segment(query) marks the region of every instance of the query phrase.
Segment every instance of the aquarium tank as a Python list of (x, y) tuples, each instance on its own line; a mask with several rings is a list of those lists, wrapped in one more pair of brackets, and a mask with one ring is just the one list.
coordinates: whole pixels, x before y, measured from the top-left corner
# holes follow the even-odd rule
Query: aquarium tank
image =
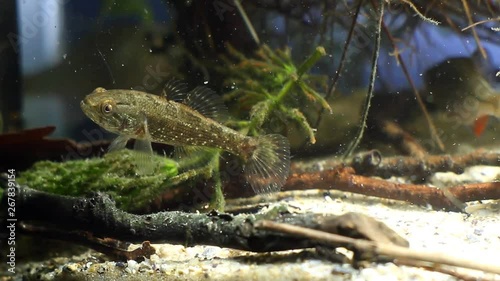
[(256, 0), (94, 0), (0, 1), (0, 277), (5, 280), (500, 280), (500, 2), (489, 0), (466, 1), (380, 0)]

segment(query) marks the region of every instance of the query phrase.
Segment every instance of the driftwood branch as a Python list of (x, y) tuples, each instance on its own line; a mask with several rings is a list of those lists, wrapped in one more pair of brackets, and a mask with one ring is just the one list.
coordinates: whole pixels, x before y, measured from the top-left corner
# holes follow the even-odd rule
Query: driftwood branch
[[(366, 176), (375, 176), (383, 178), (398, 177), (413, 177), (417, 178), (421, 181), (438, 172), (453, 172), (459, 174), (463, 173), (466, 168), (479, 165), (494, 166), (500, 166), (500, 152), (490, 152), (482, 150), (477, 150), (468, 154), (458, 155), (451, 155), (447, 154), (441, 155), (429, 155), (419, 158), (408, 156), (383, 157), (376, 149), (368, 152), (359, 154), (354, 157), (349, 164), (335, 159), (321, 161), (321, 165), (323, 169), (334, 169), (348, 165), (355, 169), (356, 174)], [(292, 164), (292, 173), (304, 173), (314, 169), (307, 162), (295, 161)]]
[[(264, 232), (255, 232), (252, 225), (254, 219), (247, 216), (232, 216), (224, 214), (212, 214), (189, 213), (176, 211), (142, 215), (130, 214), (116, 208), (114, 201), (107, 195), (99, 193), (87, 198), (61, 196), (38, 191), (25, 187), (19, 187), (16, 201), (17, 217), (18, 221), (39, 223), (55, 226), (64, 232), (85, 231), (96, 237), (103, 238), (109, 237), (120, 240), (135, 243), (139, 243), (146, 240), (157, 243), (165, 242), (186, 245), (205, 244), (259, 252), (303, 248), (314, 246), (309, 242), (295, 238), (285, 238), (281, 235), (270, 235)], [(317, 227), (314, 215), (300, 217), (301, 224), (308, 227)]]
[[(383, 158), (376, 150), (357, 156), (349, 163), (345, 164), (337, 160), (316, 160), (309, 162), (293, 161), (290, 175), (282, 190), (286, 191), (316, 189), (345, 191), (374, 197), (391, 199), (403, 201), (422, 206), (430, 206), (436, 209), (444, 209), (450, 211), (464, 211), (462, 203), (481, 200), (495, 200), (500, 199), (500, 182), (471, 183), (439, 188), (423, 184), (413, 184), (389, 181), (374, 177), (404, 176), (417, 182), (422, 182), (434, 173), (451, 171), (457, 173), (462, 173), (468, 166), (481, 165), (500, 166), (500, 153), (477, 151), (469, 154), (452, 156), (450, 155), (428, 156), (419, 159), (412, 157), (393, 157)], [(185, 190), (180, 186), (176, 196), (171, 189), (163, 197), (167, 204), (171, 202), (193, 202), (193, 198), (201, 199), (199, 194), (203, 194), (206, 200), (201, 202), (196, 201), (195, 205), (203, 204), (210, 196), (205, 185), (196, 189)], [(253, 192), (241, 188), (241, 179), (227, 181), (224, 188), (226, 198), (237, 198), (254, 196)]]
[[(457, 211), (461, 211), (454, 203), (448, 199), (443, 190), (424, 185), (397, 183), (379, 179), (367, 177), (355, 174), (354, 168), (348, 167), (341, 167), (336, 169), (305, 173), (295, 173), (290, 176), (284, 188), (286, 190), (319, 189), (332, 189), (356, 193), (371, 196), (399, 200), (409, 202), (418, 205), (426, 206), (429, 205), (437, 209), (443, 209)], [(465, 184), (452, 187), (446, 188), (449, 193), (460, 201), (465, 202), (490, 199), (500, 199), (500, 182)]]
[(409, 177), (414, 181), (423, 182), (436, 172), (453, 172), (458, 174), (463, 173), (467, 167), (478, 165), (500, 166), (500, 152), (487, 152), (479, 150), (465, 155), (431, 155), (420, 158), (412, 157), (393, 157), (383, 158), (379, 152), (375, 150), (354, 157), (349, 165), (333, 160), (322, 161), (322, 170), (312, 167), (306, 163), (294, 162), (292, 168), (292, 174), (284, 187), (285, 190), (320, 189), (332, 189), (351, 192), (371, 196), (399, 200), (425, 206), (429, 205), (436, 209), (444, 209), (454, 211), (463, 211), (460, 201), (465, 202), (493, 199), (492, 200), (500, 199), (500, 182), (475, 183), (446, 187), (442, 189), (422, 184), (416, 184), (396, 183), (371, 177), (374, 176), (384, 178), (403, 176)]
[(298, 237), (307, 237), (316, 240), (322, 241), (336, 245), (342, 244), (345, 247), (354, 251), (359, 251), (376, 255), (390, 256), (396, 259), (407, 259), (448, 265), (478, 270), (491, 273), (500, 274), (500, 266), (492, 264), (479, 263), (473, 260), (469, 260), (457, 257), (448, 256), (441, 253), (435, 253), (415, 250), (391, 244), (387, 244), (361, 240), (330, 233), (314, 230), (292, 225), (273, 222), (264, 220), (256, 223), (256, 227), (260, 229), (273, 230), (278, 233), (285, 233), (294, 235)]
[(389, 178), (395, 176), (408, 176), (417, 177), (424, 179), (437, 172), (453, 172), (459, 174), (463, 173), (466, 168), (477, 165), (500, 166), (500, 153), (496, 152), (488, 152), (480, 150), (464, 155), (431, 155), (420, 158), (412, 157), (393, 157), (381, 158), (380, 154), (375, 151), (369, 152), (356, 157), (352, 160), (351, 165), (358, 174), (368, 176), (376, 176), (384, 178)]
[(256, 229), (254, 223), (264, 218), (298, 225), (309, 228), (326, 230), (337, 233), (343, 233), (370, 240), (376, 240), (408, 247), (409, 243), (383, 224), (359, 214), (348, 214), (341, 216), (325, 216), (314, 214), (278, 214), (233, 215), (214, 212), (208, 213), (189, 213), (177, 211), (140, 215), (127, 213), (116, 208), (115, 203), (109, 196), (99, 193), (87, 198), (80, 198), (50, 194), (26, 187), (16, 186), (16, 217), (23, 233), (69, 241), (87, 246), (105, 253), (124, 258), (134, 257), (138, 254), (147, 256), (152, 254), (149, 242), (144, 243), (137, 253), (127, 251), (128, 242), (136, 243), (146, 241), (157, 243), (163, 242), (186, 245), (212, 245), (256, 252), (262, 252), (308, 248), (322, 245), (317, 241)]

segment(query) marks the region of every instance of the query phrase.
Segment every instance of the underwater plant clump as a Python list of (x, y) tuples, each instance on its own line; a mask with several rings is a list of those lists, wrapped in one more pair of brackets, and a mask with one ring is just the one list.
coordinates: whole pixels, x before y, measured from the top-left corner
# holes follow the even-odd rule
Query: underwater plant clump
[(229, 71), (220, 70), (227, 73), (228, 77), (224, 83), (233, 89), (223, 97), (226, 101), (237, 100), (240, 112), (249, 112), (250, 121), (235, 122), (234, 126), (247, 130), (253, 135), (259, 134), (269, 120), (280, 120), (282, 124), (287, 120), (291, 120), (300, 126), (307, 134), (311, 143), (315, 143), (314, 131), (303, 111), (309, 104), (316, 103), (331, 113), (331, 108), (323, 96), (314, 89), (319, 87), (326, 89), (326, 76), (307, 74), (317, 61), (326, 54), (324, 47), (317, 47), (309, 57), (298, 67), (291, 58), (291, 52), (289, 48), (274, 51), (264, 44), (256, 53), (256, 58), (248, 58), (228, 44), (228, 50), (233, 59), (225, 58)]
[(171, 159), (158, 156), (151, 158), (158, 166), (158, 172), (149, 176), (136, 176), (136, 168), (134, 152), (129, 150), (120, 150), (122, 151), (107, 154), (102, 158), (97, 158), (69, 161), (61, 163), (46, 161), (37, 162), (31, 169), (21, 173), (17, 180), (20, 185), (26, 184), (35, 189), (61, 195), (76, 196), (82, 196), (92, 192), (104, 192), (112, 196), (119, 208), (130, 211), (139, 209), (149, 203), (173, 183), (172, 178), (178, 175), (178, 164)]

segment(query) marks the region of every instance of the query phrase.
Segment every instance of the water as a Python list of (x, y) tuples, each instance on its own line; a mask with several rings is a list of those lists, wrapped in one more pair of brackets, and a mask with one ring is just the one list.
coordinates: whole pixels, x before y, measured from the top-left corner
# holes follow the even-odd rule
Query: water
[[(81, 196), (90, 190), (98, 191), (100, 181), (105, 191), (119, 197), (118, 204), (137, 212), (154, 212), (166, 210), (201, 211), (217, 208), (255, 210), (261, 207), (256, 202), (283, 203), (280, 210), (336, 215), (351, 211), (365, 214), (385, 223), (417, 248), (449, 253), (466, 258), (467, 253), (485, 263), (500, 249), (498, 195), (494, 188), (500, 179), (498, 165), (500, 118), (499, 70), (500, 66), (500, 42), (497, 22), (488, 21), (462, 31), (470, 24), (460, 0), (427, 10), (424, 2), (415, 1), (415, 7), (385, 3), (384, 20), (393, 41), (382, 31), (378, 62), (372, 63), (378, 28), (378, 12), (368, 0), (361, 7), (350, 45), (345, 47), (357, 3), (332, 1), (242, 1), (224, 0), (202, 1), (71, 1), (53, 0), (46, 3), (20, 1), (4, 8), (10, 12), (0, 24), (0, 111), (4, 135), (0, 135), (0, 169), (16, 169), (19, 182), (44, 191)], [(242, 177), (245, 162), (228, 154), (214, 160), (215, 152), (194, 150), (181, 160), (172, 156), (173, 147), (153, 143), (153, 149), (160, 167), (154, 176), (144, 177), (134, 174), (134, 155), (129, 153), (103, 156), (109, 143), (116, 135), (107, 132), (87, 118), (80, 108), (81, 100), (99, 86), (108, 89), (132, 89), (160, 95), (164, 85), (172, 76), (185, 81), (190, 87), (207, 86), (222, 97), (230, 113), (224, 124), (245, 134), (282, 134), (288, 138), (291, 148), (292, 164), (290, 176), (281, 193), (270, 195), (255, 194)], [(168, 245), (160, 253), (144, 263), (134, 263), (128, 274), (140, 272), (141, 267), (158, 272), (171, 270), (167, 262), (186, 260), (189, 268), (203, 269), (219, 261), (224, 270), (240, 269), (244, 277), (267, 269), (280, 279), (278, 264), (256, 262), (255, 270), (233, 257), (235, 253), (203, 248), (194, 250), (180, 246), (187, 254), (181, 257), (169, 257)], [(320, 274), (316, 278), (335, 280), (338, 275), (360, 280), (389, 276), (408, 281), (412, 274), (438, 280), (442, 275), (426, 276), (423, 270), (387, 264), (369, 267), (368, 271), (356, 270), (345, 263), (340, 275)], [(305, 279), (328, 269), (330, 263), (315, 255), (304, 263), (294, 260), (283, 265), (283, 281), (294, 271)], [(499, 5), (490, 1), (473, 1), (469, 5), (475, 22), (498, 17)], [(452, 187), (486, 188), (482, 198), (470, 196)], [(346, 149), (358, 139), (353, 155), (346, 155)], [(366, 100), (370, 87), (375, 91), (368, 109)], [(437, 25), (417, 14), (415, 9), (441, 24)], [(72, 256), (76, 263), (88, 264), (86, 258)], [(377, 66), (374, 84), (370, 85), (373, 64)], [(19, 249), (19, 260), (24, 261), (28, 255)], [(356, 170), (339, 169), (342, 163)], [(435, 195), (426, 197), (426, 187)], [(230, 201), (242, 197), (245, 202)], [(210, 275), (221, 274), (210, 269)], [(345, 48), (345, 61), (340, 63)]]

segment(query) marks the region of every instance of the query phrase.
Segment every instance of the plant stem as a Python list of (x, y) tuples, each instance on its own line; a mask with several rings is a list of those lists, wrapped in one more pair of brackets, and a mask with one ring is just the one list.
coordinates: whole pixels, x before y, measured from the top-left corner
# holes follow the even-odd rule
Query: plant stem
[(306, 59), (306, 61), (298, 68), (297, 73), (297, 80), (300, 79), (303, 74), (311, 69), (314, 64), (322, 57), (326, 55), (326, 52), (323, 46), (318, 46), (310, 57)]
[[(277, 95), (276, 97), (272, 97), (273, 99), (273, 103), (271, 103), (271, 106), (268, 111), (269, 113), (274, 107), (274, 105), (280, 103), (293, 86), (295, 84), (295, 80), (290, 79), (288, 81)], [(296, 80), (298, 80), (297, 78)]]
[(216, 152), (213, 156), (209, 164), (208, 164), (211, 168), (212, 173), (212, 177), (214, 181), (214, 192), (211, 198), (209, 208), (215, 210), (220, 212), (224, 212), (225, 202), (224, 195), (222, 189), (222, 184), (220, 174), (220, 167), (219, 162), (220, 156), (220, 152)]
[[(375, 46), (372, 55), (372, 63), (371, 68), (370, 83), (368, 87), (368, 93), (365, 102), (362, 115), (360, 127), (354, 139), (350, 144), (345, 153), (343, 158), (345, 159), (350, 156), (359, 144), (364, 134), (365, 129), (369, 111), (371, 104), (371, 100), (373, 96), (375, 82), (377, 69), (377, 64), (379, 55), (381, 38), (381, 32), (383, 23), (384, 7), (384, 0), (381, 0), (379, 4), (379, 16), (376, 29)], [(375, 2), (371, 1), (375, 9), (376, 7)]]

